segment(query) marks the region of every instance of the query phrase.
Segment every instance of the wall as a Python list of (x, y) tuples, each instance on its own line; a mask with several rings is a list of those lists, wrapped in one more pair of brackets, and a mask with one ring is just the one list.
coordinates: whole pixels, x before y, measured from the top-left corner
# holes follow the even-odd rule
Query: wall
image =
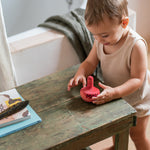
[[(47, 0), (41, 1), (43, 0), (1, 0), (2, 2), (3, 9), (5, 22), (7, 31), (7, 35), (10, 36), (30, 29), (35, 28), (38, 24), (42, 22), (48, 17), (52, 15), (61, 14), (65, 13), (70, 10), (69, 9), (68, 7), (67, 0)], [(150, 21), (149, 12), (150, 0), (128, 0), (129, 6), (132, 9), (136, 11), (137, 19), (137, 24), (136, 26), (137, 32), (143, 36), (147, 39), (150, 39), (150, 35), (149, 28)], [(73, 0), (73, 5), (72, 3), (71, 9), (77, 8), (77, 7), (81, 6), (81, 3), (85, 8), (86, 2), (88, 0)]]
[(84, 0), (72, 0), (73, 2), (70, 8), (70, 9), (69, 9), (67, 1), (72, 1), (70, 0), (1, 0), (2, 2), (3, 11), (4, 17), (7, 33), (8, 36), (11, 36), (30, 29), (34, 28), (39, 24), (41, 23), (50, 16), (58, 14), (62, 14), (66, 13), (71, 9), (71, 10), (81, 6)]
[(137, 32), (143, 36), (149, 43), (150, 39), (150, 30), (149, 26), (150, 22), (150, 12), (149, 14), (150, 9), (149, 11), (150, 5), (150, 0), (128, 0), (129, 6), (132, 9), (136, 11), (136, 17), (137, 15), (136, 23), (137, 21), (136, 26), (136, 28)]

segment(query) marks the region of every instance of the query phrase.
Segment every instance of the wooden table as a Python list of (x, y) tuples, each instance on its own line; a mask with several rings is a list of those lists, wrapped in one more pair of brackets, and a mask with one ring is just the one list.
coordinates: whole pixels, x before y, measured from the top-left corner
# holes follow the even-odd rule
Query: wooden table
[[(84, 102), (81, 98), (79, 94), (80, 86), (73, 88), (70, 93), (67, 90), (67, 85), (69, 80), (75, 73), (78, 67), (79, 66), (75, 66), (61, 72), (58, 72), (43, 78), (34, 81), (21, 86), (17, 87), (18, 92), (24, 97), (22, 98), (29, 100), (31, 106), (38, 114), (42, 118), (42, 122), (10, 135), (0, 139), (0, 150), (65, 150), (79, 150), (97, 142), (113, 135), (116, 135), (116, 150), (127, 150), (128, 144), (128, 140), (129, 130), (135, 123), (135, 110), (122, 99), (116, 100), (106, 104), (97, 106), (91, 103)], [(98, 81), (94, 84), (97, 85)]]

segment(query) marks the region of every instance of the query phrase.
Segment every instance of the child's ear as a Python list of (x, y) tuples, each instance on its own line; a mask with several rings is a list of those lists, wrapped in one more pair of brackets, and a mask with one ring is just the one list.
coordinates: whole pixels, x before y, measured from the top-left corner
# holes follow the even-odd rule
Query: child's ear
[(121, 24), (124, 29), (128, 26), (129, 22), (129, 18), (128, 17), (124, 17), (122, 20)]

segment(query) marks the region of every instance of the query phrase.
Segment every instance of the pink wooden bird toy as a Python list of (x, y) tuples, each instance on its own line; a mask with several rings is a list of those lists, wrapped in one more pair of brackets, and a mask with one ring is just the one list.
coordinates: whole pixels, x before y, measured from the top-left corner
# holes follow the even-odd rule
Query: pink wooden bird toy
[(100, 90), (98, 88), (94, 87), (94, 80), (92, 76), (88, 76), (87, 81), (87, 85), (88, 86), (81, 88), (80, 93), (80, 95), (84, 101), (88, 102), (92, 102), (92, 97), (96, 97), (99, 93), (100, 95)]

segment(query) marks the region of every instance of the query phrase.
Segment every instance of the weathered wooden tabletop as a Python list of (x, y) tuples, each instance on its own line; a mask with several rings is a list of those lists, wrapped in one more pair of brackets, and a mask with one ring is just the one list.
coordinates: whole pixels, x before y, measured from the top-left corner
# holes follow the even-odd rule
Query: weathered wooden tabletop
[[(84, 102), (80, 97), (79, 93), (81, 86), (75, 87), (69, 93), (67, 90), (67, 85), (69, 80), (75, 73), (78, 67), (79, 66), (75, 66), (66, 70), (59, 72), (53, 74), (35, 81), (28, 83), (17, 88), (18, 92), (21, 94), (24, 99), (29, 100), (31, 106), (37, 113), (42, 119), (42, 122), (10, 135), (2, 138), (0, 138), (0, 150), (43, 150), (47, 149), (54, 150), (79, 150), (84, 147), (88, 146), (106, 138), (113, 135), (116, 135), (116, 150), (127, 150), (129, 129), (133, 126), (134, 120), (135, 110), (122, 99), (116, 100), (106, 104), (97, 106), (91, 103)], [(98, 81), (96, 81), (94, 86), (97, 86)]]

